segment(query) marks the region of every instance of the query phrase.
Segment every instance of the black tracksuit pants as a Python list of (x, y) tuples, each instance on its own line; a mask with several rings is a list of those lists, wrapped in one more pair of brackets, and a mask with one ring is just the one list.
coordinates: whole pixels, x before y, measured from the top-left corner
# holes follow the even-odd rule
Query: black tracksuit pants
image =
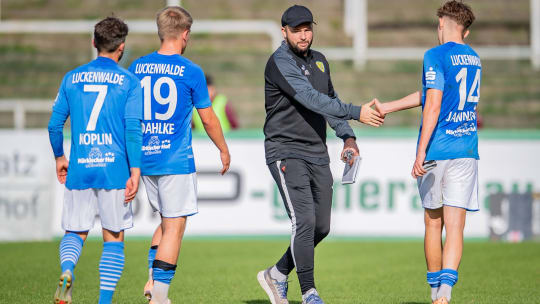
[(288, 214), (292, 224), (291, 244), (276, 265), (277, 269), (284, 274), (288, 274), (296, 267), (301, 289), (303, 293), (314, 287), (314, 247), (329, 234), (330, 226), (333, 180), (329, 165), (316, 165), (301, 159), (286, 159), (269, 164), (268, 166), (273, 177), (277, 184)]

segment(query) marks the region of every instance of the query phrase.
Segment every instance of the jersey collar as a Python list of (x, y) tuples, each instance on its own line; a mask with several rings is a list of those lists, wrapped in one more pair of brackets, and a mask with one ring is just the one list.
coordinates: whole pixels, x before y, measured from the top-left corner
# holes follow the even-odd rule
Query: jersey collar
[(99, 56), (96, 58), (96, 62), (97, 61), (102, 63), (117, 64), (115, 61), (107, 57)]

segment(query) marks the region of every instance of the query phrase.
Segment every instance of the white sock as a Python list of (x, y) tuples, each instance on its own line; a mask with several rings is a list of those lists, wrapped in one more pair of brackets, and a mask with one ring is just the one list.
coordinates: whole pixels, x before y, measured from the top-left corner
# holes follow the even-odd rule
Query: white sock
[(152, 273), (153, 275), (153, 268), (149, 268), (149, 280), (153, 280)]
[(167, 303), (168, 295), (168, 290), (170, 285), (159, 281), (154, 281), (154, 283), (152, 291), (152, 302), (159, 303)]
[(432, 301), (435, 301), (439, 298), (437, 298), (439, 287), (431, 287), (431, 297)]
[(441, 285), (439, 288), (437, 296), (440, 298), (445, 297), (449, 302), (451, 298), (452, 286), (445, 284), (441, 284)]
[(276, 266), (273, 266), (270, 270), (270, 274), (271, 278), (272, 278), (280, 282), (282, 282), (287, 281), (288, 277), (288, 276), (282, 273), (278, 270)]
[(315, 288), (312, 288), (307, 291), (307, 292), (302, 295), (302, 300), (305, 301), (311, 294), (315, 294), (318, 295), (318, 293)]

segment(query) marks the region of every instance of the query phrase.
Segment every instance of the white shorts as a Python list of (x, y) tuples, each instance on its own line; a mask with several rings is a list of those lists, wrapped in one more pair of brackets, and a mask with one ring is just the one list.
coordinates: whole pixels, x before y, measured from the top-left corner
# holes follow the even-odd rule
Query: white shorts
[(479, 211), (478, 188), (478, 160), (471, 158), (459, 158), (448, 160), (436, 160), (436, 167), (417, 179), (419, 191), (423, 207), (429, 209), (436, 209), (440, 208), (444, 205), (457, 207), (466, 209), (468, 211)]
[(62, 228), (67, 231), (81, 232), (92, 230), (96, 215), (100, 216), (102, 228), (115, 232), (119, 232), (133, 227), (132, 203), (124, 203), (125, 197), (125, 189), (113, 189), (109, 190), (103, 189), (97, 189), (71, 190), (66, 188), (62, 215)]
[(142, 178), (146, 188), (148, 199), (154, 211), (159, 211), (162, 217), (170, 218), (194, 215), (198, 213), (197, 196), (197, 189), (196, 172), (189, 174), (168, 175), (148, 176), (143, 176)]

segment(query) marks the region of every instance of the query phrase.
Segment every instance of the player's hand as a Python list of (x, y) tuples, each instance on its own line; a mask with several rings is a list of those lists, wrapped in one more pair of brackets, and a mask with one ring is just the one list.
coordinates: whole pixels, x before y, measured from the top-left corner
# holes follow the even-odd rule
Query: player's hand
[(359, 151), (358, 147), (354, 138), (347, 138), (344, 143), (344, 147), (341, 154), (341, 160), (346, 163), (347, 159), (345, 159), (346, 153), (348, 151), (352, 151), (354, 156), (347, 160), (351, 166), (354, 162), (354, 157), (359, 155)]
[(56, 158), (56, 172), (58, 180), (61, 184), (65, 184), (66, 180), (67, 172), (69, 164), (67, 160), (64, 155), (61, 156)]
[(375, 104), (376, 100), (377, 99), (373, 99), (372, 101), (366, 104), (365, 104), (361, 107), (361, 111), (359, 121), (365, 124), (377, 127), (381, 126), (384, 122), (384, 118), (375, 110), (370, 107)]
[(224, 151), (221, 151), (220, 154), (221, 161), (223, 166), (221, 172), (220, 170), (221, 175), (223, 175), (229, 170), (230, 164), (230, 155), (228, 150)]
[(385, 104), (380, 102), (378, 99), (374, 99), (375, 103), (375, 110), (380, 114), (382, 118), (386, 118), (384, 117), (389, 113), (387, 109)]
[(126, 183), (125, 194), (125, 202), (127, 203), (132, 201), (135, 197), (137, 193), (139, 185), (140, 177), (140, 168), (131, 168), (130, 171), (131, 174), (129, 179), (128, 179)]
[(413, 178), (417, 178), (422, 176), (428, 172), (423, 168), (423, 164), (425, 160), (426, 154), (425, 152), (419, 151), (418, 151), (416, 159), (413, 165), (412, 171), (411, 174)]

